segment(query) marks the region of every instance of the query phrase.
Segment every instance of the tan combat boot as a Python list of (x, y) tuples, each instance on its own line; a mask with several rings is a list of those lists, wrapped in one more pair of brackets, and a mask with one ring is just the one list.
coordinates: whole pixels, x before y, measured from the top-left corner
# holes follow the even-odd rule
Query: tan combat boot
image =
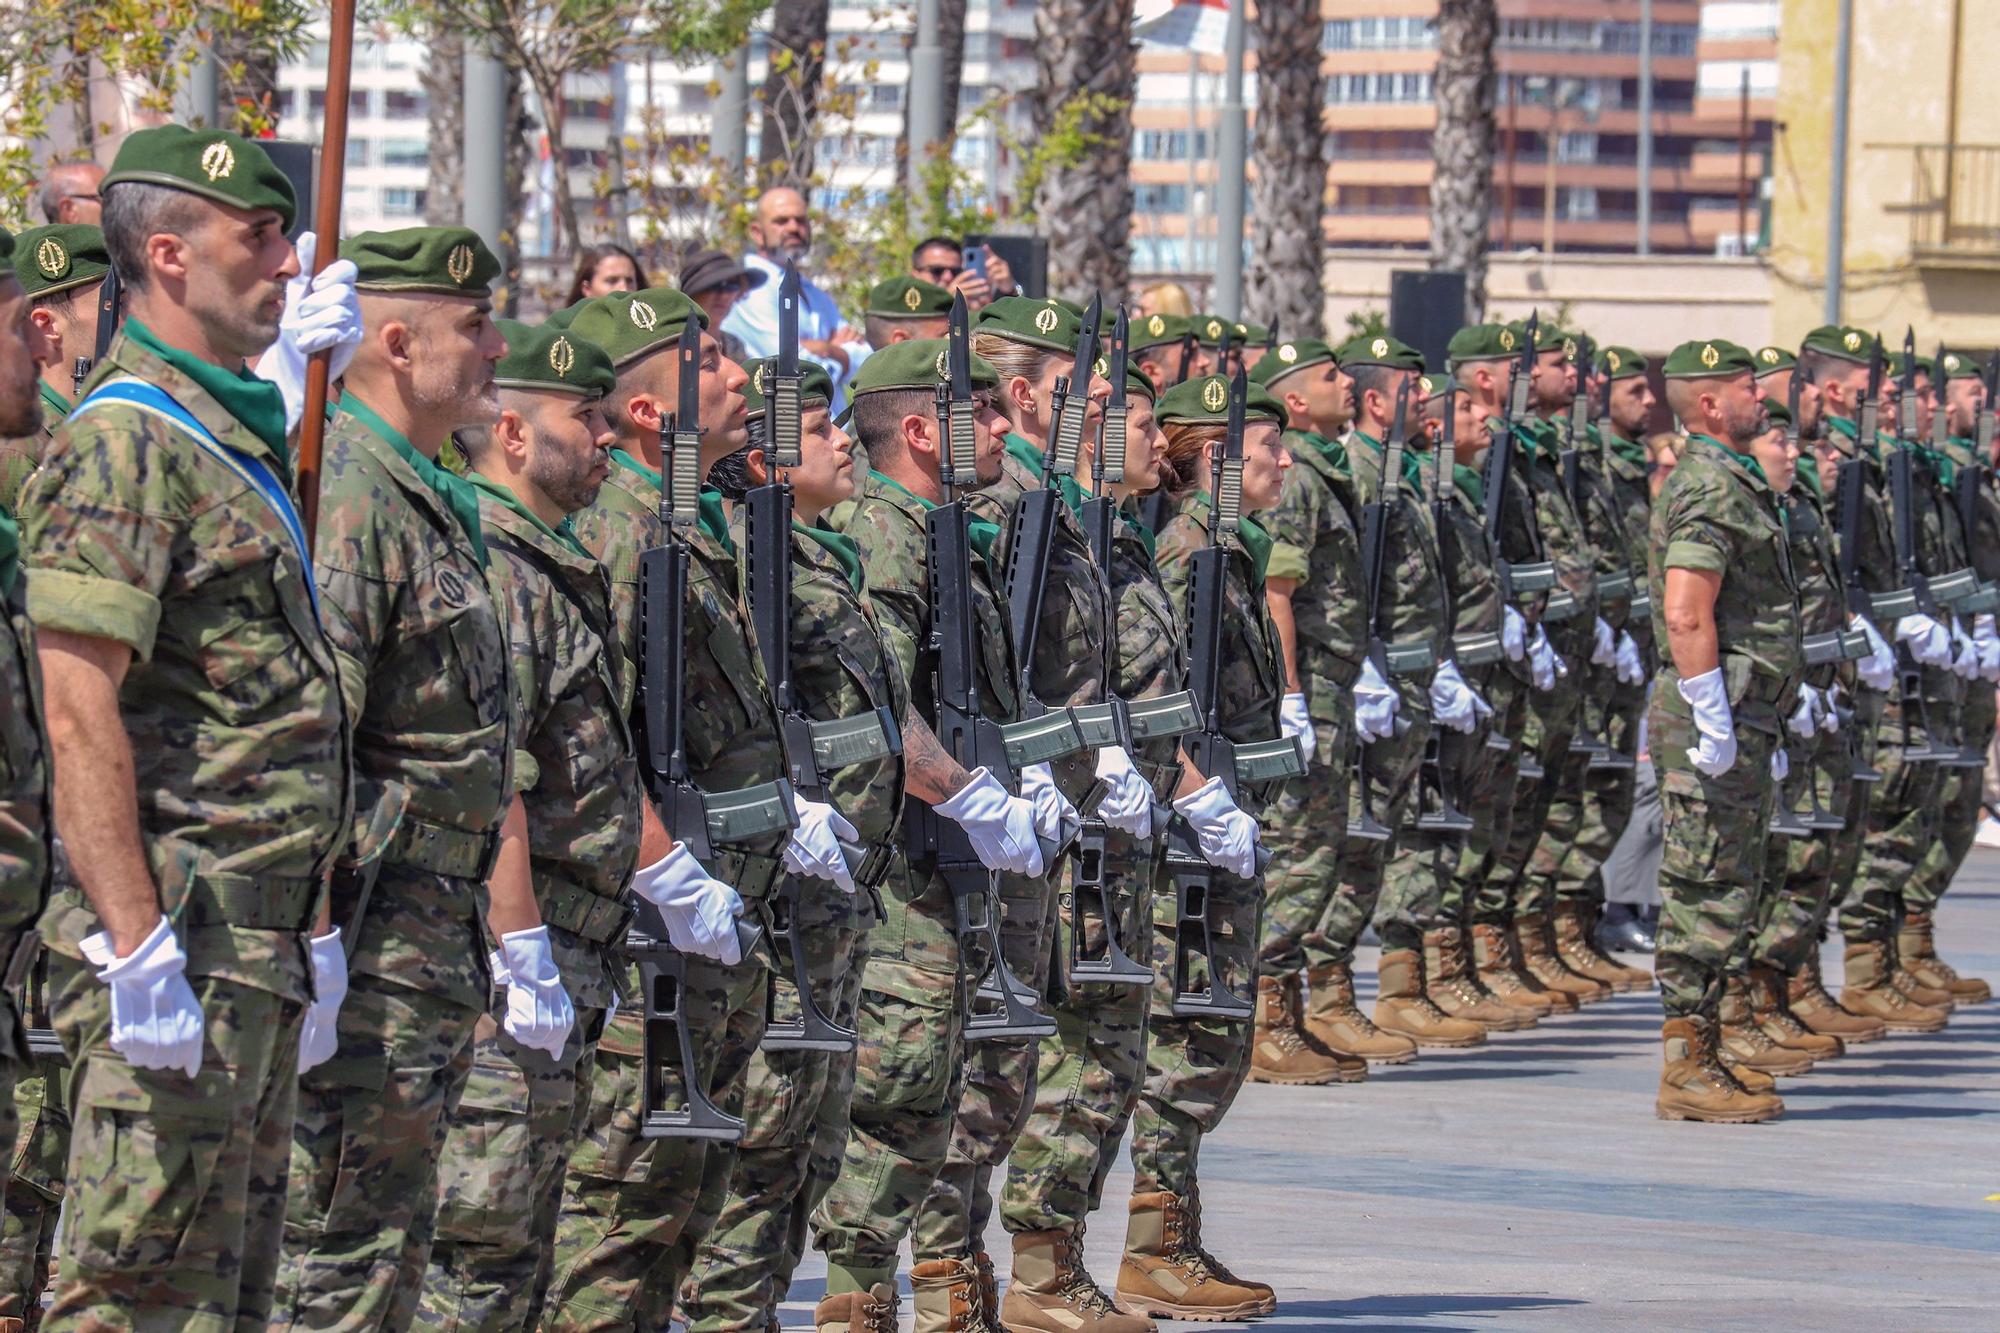
[(877, 1283), (867, 1292), (850, 1292), (824, 1297), (815, 1308), (814, 1318), (817, 1333), (897, 1333), (898, 1293), (893, 1283)]
[(1505, 928), (1496, 924), (1475, 924), (1472, 928), (1473, 959), (1479, 981), (1502, 1002), (1532, 1013), (1539, 1019), (1554, 1013), (1574, 1012), (1579, 1007), (1573, 997), (1543, 988), (1522, 970), (1515, 959), (1511, 937)]
[(1008, 1333), (1155, 1333), (1156, 1326), (1150, 1318), (1120, 1312), (1096, 1284), (1083, 1264), (1081, 1238), (1059, 1230), (1015, 1234), (1012, 1272), (999, 1320)]
[(1956, 1004), (1949, 990), (1927, 985), (1920, 980), (1907, 968), (1891, 943), (1889, 947), (1890, 979), (1892, 985), (1918, 1004), (1943, 1011), (1948, 1015), (1955, 1010)]
[(1426, 995), (1438, 1008), (1455, 1017), (1470, 1019), (1493, 1031), (1512, 1031), (1536, 1026), (1537, 1020), (1533, 1009), (1509, 1005), (1481, 985), (1469, 962), (1462, 933), (1455, 926), (1427, 932), (1423, 938)]
[(1781, 1046), (1763, 1031), (1753, 1017), (1746, 979), (1739, 974), (1727, 979), (1718, 1011), (1717, 1053), (1724, 1065), (1733, 1070), (1744, 1066), (1777, 1077), (1788, 1077), (1809, 1072), (1813, 1066), (1813, 1058), (1803, 1051)]
[(1656, 1104), (1656, 1113), (1660, 1119), (1726, 1123), (1756, 1123), (1776, 1118), (1783, 1110), (1782, 1101), (1773, 1094), (1749, 1092), (1716, 1058), (1714, 1027), (1701, 1019), (1669, 1019), (1662, 1027), (1664, 1062)]
[(1301, 988), (1299, 975), (1295, 973), (1282, 977), (1259, 977), (1250, 1081), (1286, 1085), (1322, 1085), (1334, 1082), (1361, 1082), (1367, 1078), (1367, 1061), (1358, 1057), (1338, 1055), (1309, 1042), (1300, 1025)]
[(1350, 964), (1328, 963), (1307, 970), (1309, 997), (1305, 1018), (1305, 1036), (1332, 1052), (1377, 1063), (1398, 1064), (1415, 1059), (1417, 1045), (1404, 1036), (1381, 1031), (1355, 1005)]
[(1819, 1034), (1806, 1027), (1789, 1009), (1787, 978), (1775, 967), (1751, 966), (1748, 979), (1750, 1007), (1753, 1021), (1779, 1046), (1804, 1052), (1815, 1060), (1836, 1058), (1844, 1054), (1844, 1043), (1836, 1036)]
[(910, 1271), (915, 1333), (999, 1333), (999, 1326), (987, 1308), (979, 1267), (971, 1257), (933, 1260), (914, 1265)]
[(1839, 999), (1840, 1006), (1850, 1011), (1879, 1020), (1890, 1030), (1925, 1033), (1942, 1030), (1950, 1019), (1946, 1011), (1921, 1005), (1891, 983), (1893, 966), (1889, 956), (1889, 945), (1884, 941), (1858, 941), (1847, 946), (1844, 955), (1844, 983)]
[(1452, 1017), (1430, 1001), (1424, 989), (1421, 963), (1422, 955), (1414, 949), (1384, 950), (1378, 965), (1379, 993), (1373, 1016), (1375, 1024), (1387, 1032), (1401, 1034), (1419, 1045), (1458, 1049), (1484, 1043), (1487, 1030), (1473, 1019)]
[(1789, 979), (1787, 991), (1788, 1006), (1792, 1014), (1811, 1031), (1838, 1037), (1848, 1046), (1882, 1039), (1888, 1029), (1879, 1019), (1853, 1013), (1841, 1006), (1824, 988), (1818, 954), (1815, 948), (1798, 971)]
[(1196, 1225), (1189, 1202), (1166, 1193), (1136, 1194), (1131, 1198), (1126, 1247), (1116, 1284), (1116, 1306), (1130, 1314), (1205, 1322), (1235, 1321), (1275, 1312), (1276, 1300), (1268, 1285), (1237, 1282), (1199, 1249)]
[(1934, 938), (1934, 919), (1929, 912), (1910, 912), (1905, 917), (1897, 937), (1897, 952), (1908, 971), (1926, 986), (1949, 993), (1955, 1002), (1961, 1004), (1976, 1004), (1991, 1000), (1991, 986), (1984, 980), (1960, 976), (1951, 965), (1936, 953)]
[(1617, 994), (1651, 989), (1653, 979), (1649, 972), (1624, 965), (1597, 948), (1593, 936), (1590, 904), (1581, 900), (1572, 899), (1557, 901), (1553, 923), (1554, 944), (1558, 959), (1573, 972), (1608, 986)]
[(1516, 917), (1512, 933), (1519, 957), (1528, 975), (1545, 989), (1567, 994), (1580, 1005), (1607, 999), (1615, 992), (1609, 985), (1571, 971), (1556, 954), (1550, 941), (1547, 919), (1538, 914)]

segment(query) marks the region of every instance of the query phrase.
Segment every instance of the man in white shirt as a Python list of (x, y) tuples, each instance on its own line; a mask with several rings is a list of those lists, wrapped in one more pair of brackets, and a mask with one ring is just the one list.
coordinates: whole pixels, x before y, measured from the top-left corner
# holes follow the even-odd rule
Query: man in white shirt
[[(769, 279), (745, 294), (723, 320), (723, 329), (739, 337), (752, 357), (771, 357), (778, 353), (779, 282), (787, 262), (802, 262), (811, 247), (811, 226), (805, 200), (797, 190), (777, 186), (763, 193), (749, 231), (755, 248), (744, 257), (745, 268), (766, 273)], [(844, 322), (832, 296), (802, 275), (799, 332), (801, 354), (826, 368), (834, 383), (836, 412), (846, 399), (845, 384), (870, 351), (862, 333)]]

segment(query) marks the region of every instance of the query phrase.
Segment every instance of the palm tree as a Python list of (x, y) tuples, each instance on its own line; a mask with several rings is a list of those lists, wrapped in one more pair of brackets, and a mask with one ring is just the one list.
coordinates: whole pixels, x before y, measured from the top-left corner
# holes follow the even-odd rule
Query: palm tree
[(1131, 0), (1043, 0), (1036, 11), (1037, 85), (1032, 124), (1038, 145), (1064, 140), (1082, 147), (1050, 158), (1036, 186), (1034, 209), (1049, 236), (1049, 287), (1052, 292), (1122, 294), (1129, 283), (1130, 227), (1133, 200), (1130, 176), (1131, 107), (1137, 76)]
[(1437, 115), (1431, 195), (1431, 268), (1463, 271), (1466, 279), (1466, 320), (1473, 323), (1484, 319), (1492, 184), (1495, 154), (1496, 0), (1440, 0), (1437, 28), (1438, 58), (1435, 75)]
[(1323, 244), (1321, 224), (1327, 168), (1322, 116), (1324, 79), (1321, 65), (1319, 0), (1261, 0), (1256, 8), (1257, 102), (1253, 147), (1251, 253), (1246, 285), (1245, 311), (1262, 323), (1276, 321), (1281, 331), (1296, 336), (1320, 336), (1324, 317), (1320, 265)]

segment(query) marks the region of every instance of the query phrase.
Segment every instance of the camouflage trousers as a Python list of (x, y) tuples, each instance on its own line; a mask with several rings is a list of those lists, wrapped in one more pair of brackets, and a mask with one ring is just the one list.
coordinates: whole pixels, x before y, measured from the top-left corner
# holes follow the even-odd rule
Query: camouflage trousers
[[(847, 1105), (855, 1068), (853, 1052), (759, 1051), (749, 1061), (739, 1113), (747, 1123), (744, 1135), (729, 1154), (713, 1154), (692, 1230), (704, 1231), (680, 1295), (681, 1314), (690, 1331), (763, 1330), (771, 1322), (803, 1252), (807, 1219), (840, 1166), (847, 1135)], [(822, 882), (806, 882), (794, 923), (804, 944), (813, 997), (820, 1010), (844, 1027), (853, 1024), (860, 997), (872, 909)], [(796, 992), (788, 980), (778, 986), (772, 1022), (795, 1023), (800, 1013)], [(719, 1180), (714, 1167), (728, 1165)]]
[[(1251, 1022), (1179, 1017), (1173, 1014), (1176, 905), (1171, 880), (1163, 871), (1155, 882), (1153, 966), (1145, 1076), (1132, 1115), (1131, 1158), (1135, 1175), (1134, 1193), (1166, 1192), (1192, 1202), (1197, 1190), (1198, 1158), (1202, 1139), (1220, 1124), (1248, 1076), (1251, 1056)], [(1194, 964), (1190, 984), (1200, 987), (1210, 966), (1217, 968), (1224, 986), (1242, 995), (1255, 991), (1254, 955), (1263, 896), (1257, 883), (1215, 871), (1210, 906), (1216, 958)]]
[(62, 1259), (44, 1329), (173, 1329), (213, 1333), (261, 1331), (271, 1316), (280, 1256), (298, 1081), (295, 1057), (305, 1008), (294, 999), (212, 976), (188, 977), (205, 1019), (203, 1062), (197, 1075), (134, 1068), (109, 1047), (110, 992), (82, 962), (52, 951), (49, 956), (54, 1026), (71, 1060), (69, 1097), (74, 1125), (65, 1182), (68, 1203), (57, 1244)]
[(1496, 841), (1477, 911), (1482, 920), (1507, 922), (1522, 911), (1528, 866), (1543, 837), (1561, 785), (1566, 781), (1581, 782), (1581, 757), (1570, 755), (1570, 742), (1577, 728), (1581, 692), (1571, 684), (1578, 679), (1574, 666), (1571, 675), (1546, 692), (1530, 689), (1524, 724), (1519, 736), (1522, 755), (1533, 756), (1544, 772), (1540, 778), (1520, 777), (1517, 765), (1505, 842)]
[(1791, 771), (1776, 797), (1795, 813), (1809, 811), (1813, 805), (1848, 822), (1840, 831), (1820, 831), (1807, 838), (1771, 836), (1767, 846), (1757, 928), (1746, 944), (1746, 962), (1775, 968), (1788, 976), (1794, 974), (1818, 948), (1832, 902), (1836, 867), (1857, 857), (1866, 831), (1863, 785), (1852, 782), (1847, 734), (1822, 732), (1807, 741), (1788, 735)]
[(1650, 750), (1660, 783), (1665, 845), (1660, 874), (1662, 909), (1655, 966), (1666, 1018), (1715, 1018), (1727, 976), (1744, 955), (1748, 936), (1757, 925), (1769, 820), (1774, 798), (1769, 766), (1777, 738), (1769, 732), (1737, 725), (1737, 759), (1721, 776), (1709, 776), (1692, 767), (1685, 751), (1698, 739), (1693, 722), (1675, 694), (1676, 709), (1663, 708), (1662, 694), (1674, 694), (1671, 677), (1663, 675), (1649, 714)]
[[(1055, 1036), (1039, 1044), (1033, 1105), (1012, 1152), (1000, 1197), (1001, 1220), (1010, 1233), (1055, 1230), (1079, 1235), (1089, 1214), (1096, 1209), (1144, 1077), (1150, 986), (1072, 983), (1048, 1004), (1058, 1026)], [(1122, 910), (1118, 938), (1130, 956), (1144, 965), (1152, 948), (1153, 890), (1158, 861), (1122, 833), (1108, 833), (1104, 872)], [(1071, 921), (1059, 919), (1057, 943), (1065, 960), (1070, 950)]]
[[(1937, 764), (1907, 761), (1902, 702), (1893, 694), (1880, 697), (1879, 720), (1874, 729), (1873, 767), (1883, 775), (1869, 795), (1866, 837), (1859, 860), (1839, 907), (1839, 927), (1849, 942), (1892, 941), (1898, 924), (1903, 888), (1912, 880), (1931, 848), (1939, 820), (1938, 804), (1944, 773)], [(1912, 746), (1923, 744), (1923, 734), (1913, 718), (1908, 738)]]
[[(1973, 846), (1983, 808), (1984, 774), (1982, 769), (1952, 768), (1944, 772), (1938, 807), (1938, 834), (1901, 896), (1906, 911), (1932, 911), (1949, 886)], [(1966, 696), (1960, 714), (1963, 745), (1985, 753), (1995, 736), (1996, 704), (1994, 685), (1983, 679), (1965, 683)]]
[[(693, 1138), (646, 1139), (642, 1134), (644, 1028), (641, 1012), (620, 1010), (606, 1026), (598, 1047), (582, 1132), (572, 1152), (556, 1227), (553, 1272), (540, 1321), (543, 1330), (625, 1330), (666, 1325), (663, 1316), (673, 1299), (698, 1235), (682, 1239), (696, 1210), (710, 1154), (725, 1152), (728, 1146)], [(683, 1002), (697, 1060), (695, 1077), (718, 1107), (740, 1106), (744, 1076), (766, 1026), (768, 975), (761, 954), (733, 967), (689, 957)]]
[(1350, 786), (1352, 710), (1347, 706), (1341, 719), (1314, 718), (1318, 743), (1307, 775), (1284, 784), (1278, 796), (1266, 807), (1260, 837), (1272, 856), (1264, 880), (1265, 904), (1263, 937), (1257, 966), (1262, 975), (1283, 976), (1336, 959), (1327, 935), (1333, 900), (1338, 890)]
[(22, 1319), (29, 1330), (38, 1326), (64, 1193), (64, 1172), (70, 1144), (70, 1126), (65, 1089), (68, 1066), (57, 1056), (37, 1056), (21, 1073), (13, 1088), (11, 1103), (18, 1127), (5, 1196), (4, 1230), (0, 1230), (0, 1319)]
[[(1414, 704), (1406, 690), (1399, 716), (1410, 724), (1404, 734), (1377, 740), (1367, 746), (1351, 785), (1348, 820), (1359, 822), (1365, 809), (1393, 835), (1400, 827), (1411, 801), (1432, 723), (1428, 709)], [(1393, 842), (1349, 836), (1341, 839), (1338, 887), (1326, 915), (1325, 933), (1330, 961), (1349, 963), (1363, 931), (1375, 915)], [(1402, 913), (1403, 905), (1393, 902), (1382, 905), (1386, 914)]]
[[(1531, 686), (1510, 667), (1492, 669), (1483, 683), (1473, 683), (1496, 711), (1484, 730), (1476, 735), (1479, 747), (1466, 755), (1456, 795), (1460, 809), (1473, 821), (1474, 827), (1461, 841), (1449, 882), (1440, 895), (1440, 919), (1434, 924), (1467, 927), (1475, 920), (1506, 922), (1505, 902), (1486, 895), (1486, 885), (1511, 833), (1514, 790), (1523, 749), (1519, 739), (1525, 728)], [(1489, 905), (1490, 917), (1475, 911), (1484, 902)], [(1496, 737), (1506, 748), (1494, 748)]]
[(272, 1329), (405, 1329), (414, 1319), (433, 1240), (437, 1202), (437, 1170), (450, 1118), (472, 1070), (475, 1027), (482, 1015), (479, 1009), (367, 974), (354, 974), (339, 1019), (339, 1046), (333, 1059), (301, 1076), (292, 1142), (291, 1194), (284, 1218), (284, 1258)]
[[(1026, 1122), (1035, 1096), (1037, 1042), (1024, 1040), (984, 1040), (965, 1045), (958, 1098), (945, 1160), (910, 1225), (913, 1262), (969, 1255), (981, 1248), (980, 1239), (993, 1209), (992, 1175), (1006, 1160)], [(1016, 977), (1039, 995), (1049, 995), (1055, 927), (1056, 890), (1051, 878), (1001, 877), (1001, 951)], [(1066, 878), (1074, 868), (1073, 857), (1066, 856), (1055, 873)]]
[[(1605, 893), (1601, 870), (1633, 817), (1637, 768), (1591, 767), (1586, 756), (1571, 756), (1578, 774), (1556, 787), (1542, 836), (1529, 862), (1524, 895), (1517, 894), (1517, 914), (1550, 914), (1558, 900), (1603, 904)], [(1646, 697), (1645, 687), (1619, 684), (1613, 668), (1591, 667), (1585, 680), (1581, 719), (1618, 754), (1636, 761)]]
[(566, 1163), (586, 1116), (596, 1044), (607, 1020), (604, 1009), (583, 1006), (559, 1058), (520, 1047), (498, 1026), (505, 1009), (498, 1007), (477, 1022), (471, 1074), (451, 1118), (439, 1167), (435, 1238), (423, 1283), (416, 1325), (433, 1329), (506, 1331), (532, 1329), (550, 1277), (554, 1234)]
[(1426, 830), (1417, 824), (1421, 804), (1437, 805), (1441, 794), (1457, 811), (1471, 815), (1467, 802), (1478, 794), (1481, 778), (1501, 756), (1485, 746), (1485, 729), (1470, 735), (1440, 729), (1436, 732), (1438, 781), (1442, 791), (1409, 803), (1384, 872), (1384, 888), (1375, 924), (1386, 949), (1421, 948), (1423, 933), (1456, 923), (1462, 900), (1457, 890), (1457, 872), (1470, 834)]

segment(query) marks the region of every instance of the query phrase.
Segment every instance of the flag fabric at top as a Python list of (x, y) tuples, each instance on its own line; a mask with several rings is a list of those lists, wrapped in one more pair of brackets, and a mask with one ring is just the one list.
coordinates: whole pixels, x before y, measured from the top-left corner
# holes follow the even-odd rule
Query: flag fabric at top
[(1224, 54), (1229, 11), (1229, 0), (1175, 0), (1163, 8), (1162, 0), (1140, 0), (1133, 34), (1140, 39), (1157, 45), (1191, 50), (1205, 54)]

